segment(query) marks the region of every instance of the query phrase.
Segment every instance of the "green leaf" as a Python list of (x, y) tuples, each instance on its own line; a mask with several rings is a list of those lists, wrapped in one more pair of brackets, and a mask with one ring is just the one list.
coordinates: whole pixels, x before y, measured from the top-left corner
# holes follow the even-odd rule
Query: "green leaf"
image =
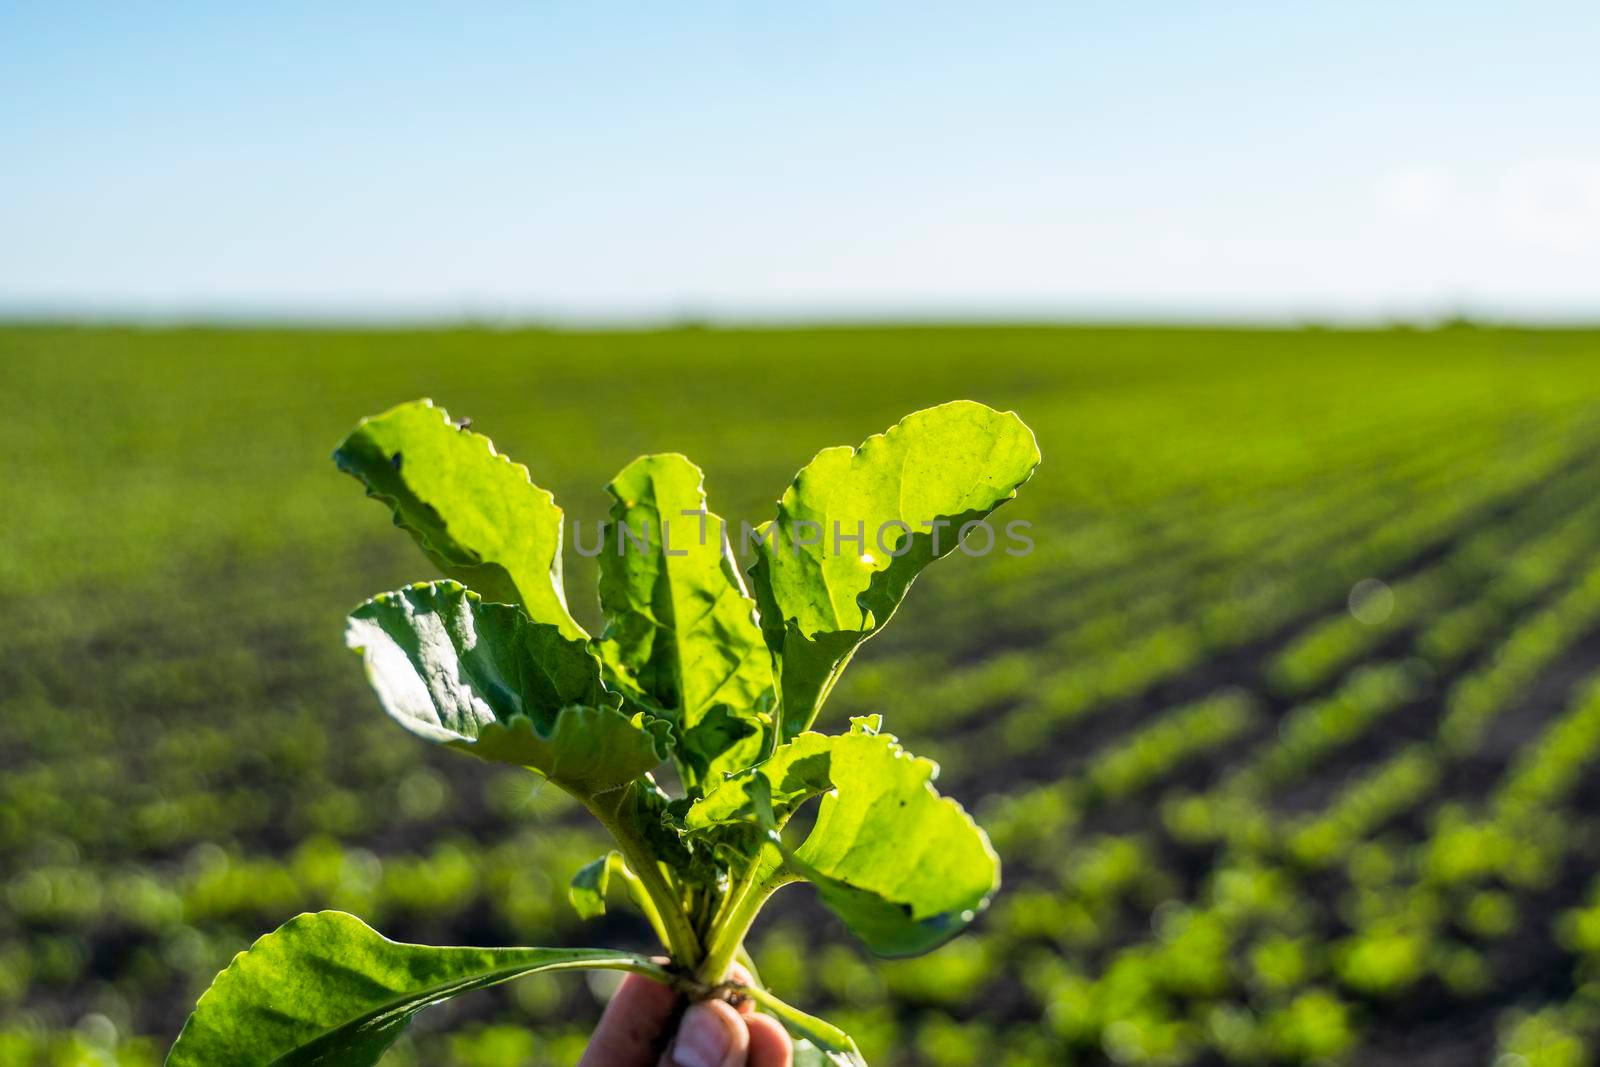
[(708, 511), (701, 470), (680, 454), (643, 455), (623, 469), (607, 488), (614, 501), (603, 535), (600, 562), (600, 600), (608, 623), (598, 645), (601, 657), (629, 695), (670, 718), (676, 726), (676, 756), (686, 790), (697, 796), (701, 784), (752, 764), (762, 749), (762, 715), (773, 703), (771, 661), (755, 618), (755, 609), (736, 567), (723, 520)]
[(741, 990), (765, 1010), (779, 1020), (796, 1040), (793, 1059), (794, 1067), (868, 1067), (849, 1034), (825, 1021), (803, 1012), (761, 988), (750, 986)]
[(816, 885), (820, 897), (875, 954), (894, 957), (917, 955), (929, 951), (962, 931), (986, 905), (1000, 884), (999, 861), (985, 834), (955, 800), (939, 796), (931, 784), (938, 765), (905, 752), (892, 736), (854, 733), (833, 739), (829, 775), (835, 788), (823, 796), (816, 821), (802, 846), (786, 855), (787, 866)]
[(593, 919), (605, 914), (607, 907), (606, 897), (612, 874), (616, 875), (623, 883), (630, 899), (649, 922), (664, 946), (670, 947), (671, 940), (660, 913), (641, 880), (629, 867), (622, 853), (612, 850), (586, 865), (577, 872), (569, 886), (569, 901), (582, 919)]
[(892, 736), (855, 733), (836, 738), (829, 771), (835, 790), (823, 796), (814, 826), (801, 847), (786, 857), (789, 866), (816, 884), (820, 897), (873, 952), (886, 956), (912, 956), (931, 950), (962, 931), (986, 905), (999, 886), (999, 860), (984, 833), (955, 800), (938, 795), (931, 784), (938, 765), (905, 752)]
[(714, 826), (749, 821), (758, 817), (757, 800), (752, 788), (758, 780), (765, 783), (761, 802), (768, 806), (775, 827), (781, 827), (798, 807), (808, 799), (832, 789), (831, 753), (838, 738), (807, 731), (778, 748), (770, 757), (756, 766), (729, 778), (690, 807), (683, 821), (688, 831), (702, 831)]
[(235, 957), (201, 997), (166, 1061), (168, 1067), (309, 1067), (313, 1065), (371, 1067), (394, 1042), (419, 1010), (443, 1000), (531, 973), (589, 968), (631, 970), (652, 973), (661, 970), (645, 958), (630, 953), (601, 950), (440, 948), (391, 942), (350, 914), (329, 911), (298, 916)]
[(606, 913), (606, 895), (613, 866), (622, 863), (621, 854), (613, 850), (604, 854), (578, 871), (569, 886), (569, 900), (579, 917), (586, 920), (597, 918)]
[[(715, 826), (754, 821), (779, 829), (805, 800), (833, 789), (831, 754), (840, 737), (808, 732), (777, 748), (773, 754), (756, 766), (726, 779), (721, 785), (691, 805), (684, 818), (685, 830), (702, 831)], [(882, 715), (852, 716), (850, 735), (877, 736), (881, 728)]]
[(787, 872), (815, 883), (820, 897), (874, 953), (906, 957), (928, 951), (959, 933), (984, 908), (999, 885), (999, 861), (983, 832), (954, 800), (939, 796), (931, 784), (938, 766), (904, 751), (893, 736), (878, 734), (876, 717), (854, 720), (852, 733), (834, 737), (808, 732), (776, 750), (766, 762), (728, 780), (690, 808), (683, 821), (688, 830), (708, 834), (747, 821), (776, 832), (802, 802), (823, 795), (817, 819), (804, 843), (794, 851), (780, 844)]
[(555, 625), (569, 638), (588, 636), (568, 612), (562, 584), (562, 512), (549, 492), (533, 484), (527, 468), (497, 453), (488, 437), (461, 428), (429, 400), (419, 400), (363, 420), (333, 454), (338, 467), (362, 480), (370, 495), (390, 505), (395, 523), (411, 533), (424, 553), (444, 573), (493, 601), (520, 605), (534, 620)]
[(629, 717), (617, 708), (617, 698), (602, 687), (599, 664), (583, 642), (565, 637), (556, 626), (532, 622), (516, 606), (488, 603), (452, 580), (416, 585), (369, 600), (349, 616), (346, 643), (363, 656), (369, 680), (386, 711), (410, 732), (493, 761), (529, 767), (579, 796), (593, 796), (625, 784), (658, 765), (670, 752), (669, 724), (640, 715)]
[(582, 919), (592, 919), (604, 915), (607, 909), (606, 897), (613, 874), (622, 882), (631, 900), (649, 915), (654, 909), (638, 878), (628, 866), (620, 851), (611, 850), (587, 864), (576, 873), (569, 886), (569, 901)]
[(764, 635), (778, 670), (782, 742), (809, 727), (838, 676), (858, 646), (885, 625), (924, 566), (954, 549), (964, 525), (985, 518), (1027, 481), (1041, 458), (1032, 432), (1014, 413), (1001, 413), (974, 402), (958, 401), (914, 413), (886, 432), (869, 438), (857, 449), (839, 447), (822, 450), (798, 475), (780, 501), (776, 520), (763, 526), (751, 577)]

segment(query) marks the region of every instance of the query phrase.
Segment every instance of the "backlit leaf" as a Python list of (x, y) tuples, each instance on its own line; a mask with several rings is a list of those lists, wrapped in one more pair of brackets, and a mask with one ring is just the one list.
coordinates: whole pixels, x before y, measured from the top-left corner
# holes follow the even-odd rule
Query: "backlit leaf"
[(587, 636), (568, 611), (562, 581), (562, 512), (549, 492), (533, 484), (527, 468), (496, 452), (489, 438), (457, 426), (445, 411), (422, 399), (362, 421), (333, 454), (338, 467), (362, 480), (370, 495), (384, 501), (393, 510), (395, 523), (410, 532), (428, 558), (446, 574), (482, 595), (486, 600), (520, 605), (534, 620), (554, 625), (570, 638)]
[(535, 972), (586, 969), (650, 970), (654, 965), (636, 954), (606, 950), (515, 948), (444, 948), (396, 943), (385, 938), (353, 916), (338, 911), (299, 915), (234, 958), (203, 994), (166, 1060), (168, 1067), (311, 1067), (371, 1067), (396, 1040), (419, 1010), (449, 998)]
[(958, 401), (914, 413), (886, 432), (867, 439), (859, 448), (839, 447), (822, 450), (799, 474), (780, 500), (777, 518), (763, 527), (751, 576), (764, 636), (776, 663), (779, 685), (782, 741), (808, 728), (855, 649), (888, 622), (915, 577), (932, 561), (954, 550), (964, 526), (985, 518), (1027, 481), (1041, 458), (1031, 430), (1013, 413), (1002, 413), (970, 401)]
[[(803, 801), (832, 789), (831, 754), (839, 738), (807, 731), (780, 747), (766, 761), (728, 779), (692, 806), (685, 816), (685, 828), (692, 831), (757, 818), (757, 803), (751, 787), (758, 779), (764, 782), (761, 801), (772, 814), (773, 825), (781, 827)], [(881, 716), (866, 716), (852, 719), (852, 733), (877, 734)]]
[(926, 952), (961, 932), (984, 907), (999, 884), (999, 862), (985, 835), (956, 801), (940, 796), (931, 786), (938, 766), (905, 752), (891, 735), (876, 734), (874, 722), (859, 718), (850, 734), (831, 737), (809, 732), (778, 748), (769, 760), (727, 781), (688, 810), (684, 824), (692, 831), (721, 833), (744, 820), (774, 831), (808, 798), (822, 795), (817, 819), (799, 849), (782, 848), (787, 870), (814, 883), (822, 900), (877, 954), (906, 957)]
[(736, 568), (723, 520), (708, 511), (701, 470), (680, 454), (642, 456), (627, 466), (608, 487), (614, 501), (600, 550), (600, 599), (608, 624), (597, 646), (603, 660), (629, 694), (674, 721), (677, 757), (684, 786), (696, 794), (701, 782), (720, 780), (721, 774), (753, 764), (762, 749), (762, 713), (773, 704), (771, 661), (755, 618), (755, 607)]
[(819, 896), (874, 953), (886, 956), (910, 956), (928, 951), (964, 930), (999, 887), (999, 861), (985, 834), (955, 800), (938, 795), (931, 783), (938, 769), (931, 761), (909, 755), (889, 736), (854, 733), (836, 738), (829, 765), (834, 790), (823, 796), (815, 824), (803, 844), (786, 858), (791, 868), (817, 885)]

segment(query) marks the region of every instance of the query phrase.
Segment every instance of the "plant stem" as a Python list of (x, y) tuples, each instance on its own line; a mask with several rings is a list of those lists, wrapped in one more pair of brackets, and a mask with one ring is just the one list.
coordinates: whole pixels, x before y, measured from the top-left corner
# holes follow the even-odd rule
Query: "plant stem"
[(642, 888), (654, 903), (669, 953), (680, 966), (694, 969), (702, 961), (704, 951), (699, 938), (690, 924), (679, 895), (668, 882), (648, 844), (626, 820), (618, 818), (616, 807), (609, 808), (598, 798), (580, 798), (615, 840), (624, 858), (637, 877)]
[(735, 961), (744, 966), (751, 979), (750, 986), (757, 988), (765, 988), (754, 960), (742, 942), (735, 955)]
[(826, 1055), (826, 1062), (867, 1067), (851, 1038), (843, 1031), (786, 1003), (758, 986), (738, 987), (737, 992), (750, 998), (767, 1011), (781, 1020), (789, 1031), (812, 1042)]
[(662, 945), (667, 946), (670, 942), (670, 936), (665, 926), (660, 910), (638, 876), (626, 862), (620, 862), (618, 873), (625, 881), (629, 897), (645, 916)]
[[(702, 983), (696, 979), (648, 960), (636, 960), (596, 963), (584, 963), (582, 969), (621, 971), (642, 975), (674, 989), (690, 1000), (697, 1000), (718, 994), (718, 990)], [(741, 986), (737, 989), (741, 993), (749, 987)]]
[(729, 967), (742, 948), (744, 938), (762, 908), (774, 892), (797, 878), (780, 869), (764, 881), (758, 881), (762, 865), (756, 864), (730, 897), (729, 906), (719, 914), (705, 955), (695, 972), (700, 982), (714, 986), (724, 981)]

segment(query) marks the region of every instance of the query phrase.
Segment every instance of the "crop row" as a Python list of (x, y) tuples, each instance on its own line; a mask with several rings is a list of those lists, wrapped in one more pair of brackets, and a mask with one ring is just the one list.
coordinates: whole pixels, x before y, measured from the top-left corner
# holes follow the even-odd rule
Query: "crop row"
[[(1398, 996), (1429, 974), (1469, 1000), (1495, 984), (1481, 944), (1507, 936), (1520, 922), (1510, 897), (1475, 875), (1444, 878), (1431, 857), (1441, 848), (1466, 855), (1497, 855), (1480, 837), (1464, 849), (1447, 820), (1414, 859), (1372, 843), (1347, 852), (1349, 891), (1325, 905), (1305, 895), (1295, 870), (1251, 857), (1247, 842), (1226, 854), (1193, 905), (1155, 907), (1154, 933), (1103, 955), (1092, 951), (1116, 931), (1120, 908), (1154, 906), (1173, 886), (1149, 870), (1153, 855), (1127, 839), (1079, 842), (1089, 852), (1123, 857), (1114, 876), (1086, 882), (1063, 871), (1058, 889), (1022, 890), (991, 926), (1011, 942), (997, 949), (1028, 959), (1029, 987), (1047, 1012), (1056, 1056), (1099, 1051), (1122, 1063), (1184, 1063), (1204, 1048), (1238, 1062), (1310, 1061), (1341, 1054), (1354, 1043), (1368, 999)], [(1600, 680), (1579, 687), (1570, 709), (1518, 753), (1487, 808), (1493, 833), (1512, 848), (1535, 852), (1525, 835), (1553, 819), (1583, 769), (1600, 757), (1600, 684)], [(1353, 821), (1381, 822), (1395, 797), (1418, 798), (1439, 772), (1424, 746), (1399, 753), (1300, 828)], [(1493, 868), (1500, 877), (1550, 877), (1549, 869), (1504, 855)], [(1588, 930), (1600, 928), (1584, 911), (1563, 919), (1567, 940), (1580, 949)], [(1508, 1015), (1503, 1026), (1506, 1046), (1525, 1047), (1531, 1038), (1524, 1019)], [(1049, 954), (1028, 949), (1042, 939), (1059, 947)], [(1375, 818), (1362, 815), (1363, 806), (1382, 809)], [(1562, 1008), (1568, 1026), (1577, 1012)], [(1350, 932), (1329, 938), (1340, 925)], [(1370, 824), (1355, 836), (1367, 840)]]
[(1395, 585), (1374, 614), (1341, 613), (1313, 627), (1276, 655), (1268, 669), (1270, 678), (1282, 691), (1300, 695), (1322, 684), (1388, 636), (1425, 621), (1431, 630), (1443, 614), (1450, 632), (1418, 646), (1428, 659), (1470, 640), (1471, 621), (1495, 617), (1483, 608), (1518, 606), (1544, 592), (1584, 552), (1595, 547), (1600, 509), (1593, 503), (1588, 480), (1573, 475), (1503, 521), (1477, 529), (1461, 541), (1443, 560)]
[[(995, 760), (1035, 747), (1085, 715), (1112, 702), (1134, 696), (1159, 681), (1169, 677), (1248, 638), (1282, 626), (1304, 611), (1303, 604), (1349, 589), (1350, 575), (1387, 573), (1417, 551), (1416, 545), (1441, 539), (1482, 501), (1451, 498), (1417, 510), (1396, 524), (1404, 529), (1393, 539), (1373, 538), (1347, 543), (1332, 551), (1323, 574), (1337, 576), (1308, 582), (1302, 574), (1265, 582), (1253, 593), (1231, 622), (1214, 611), (1192, 620), (1177, 620), (1149, 630), (1135, 642), (1036, 679), (1031, 692), (1006, 714), (1002, 728), (1003, 749), (994, 753)], [(1248, 626), (1232, 625), (1245, 616), (1251, 617)], [(1217, 641), (1207, 636), (1214, 629), (1224, 635)]]
[[(1462, 461), (1464, 443), (1437, 444), (1404, 460), (1427, 475), (1393, 497), (1348, 474), (1331, 493), (1302, 493), (1274, 501), (1249, 500), (1207, 516), (1176, 545), (1164, 543), (1159, 525), (1152, 530), (1118, 533), (1139, 564), (1126, 574), (1115, 566), (1097, 583), (1093, 573), (1057, 598), (1046, 597), (1039, 576), (1055, 570), (1052, 536), (1070, 537), (1071, 530), (1041, 532), (1035, 558), (993, 561), (947, 578), (948, 589), (931, 590), (953, 622), (944, 633), (979, 636), (987, 643), (1027, 644), (1036, 659), (1046, 647), (1071, 664), (1086, 664), (1125, 652), (1130, 661), (1143, 656), (1127, 646), (1143, 638), (1145, 651), (1161, 644), (1150, 632), (1194, 622), (1197, 607), (1209, 625), (1192, 628), (1207, 650), (1223, 650), (1305, 610), (1306, 602), (1346, 590), (1356, 577), (1383, 572), (1357, 557), (1353, 569), (1305, 595), (1305, 570), (1327, 570), (1331, 551), (1350, 556), (1351, 543), (1363, 541), (1376, 528), (1388, 531), (1379, 539), (1404, 543), (1398, 554), (1417, 551), (1410, 530), (1437, 528), (1437, 520), (1415, 515), (1417, 501), (1441, 498), (1440, 509), (1453, 514), (1471, 514), (1477, 502), (1514, 495), (1549, 471), (1566, 466), (1586, 444), (1552, 432), (1491, 482), (1470, 487), (1472, 500), (1449, 503), (1461, 490), (1453, 475)], [(923, 648), (900, 667), (909, 673), (937, 665), (956, 676), (952, 685), (941, 687), (939, 706), (918, 709), (918, 727), (954, 725), (992, 700), (1022, 696), (1020, 688), (998, 692), (985, 683), (994, 668), (986, 662), (964, 670), (936, 652)], [(980, 581), (1007, 567), (1026, 572), (980, 596)], [(859, 698), (869, 701), (886, 687), (865, 681)], [(1277, 612), (1252, 625), (1244, 620), (1265, 605)], [(1020, 623), (1039, 631), (1011, 632)]]

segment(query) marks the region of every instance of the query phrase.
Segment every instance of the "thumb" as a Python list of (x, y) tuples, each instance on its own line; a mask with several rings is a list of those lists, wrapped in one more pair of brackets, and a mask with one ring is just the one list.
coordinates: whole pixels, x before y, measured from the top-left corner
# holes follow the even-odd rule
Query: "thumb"
[(660, 1067), (745, 1067), (749, 1045), (749, 1033), (744, 1021), (733, 1007), (721, 1000), (706, 1000), (695, 1003), (685, 1012), (676, 1036), (660, 1062)]

